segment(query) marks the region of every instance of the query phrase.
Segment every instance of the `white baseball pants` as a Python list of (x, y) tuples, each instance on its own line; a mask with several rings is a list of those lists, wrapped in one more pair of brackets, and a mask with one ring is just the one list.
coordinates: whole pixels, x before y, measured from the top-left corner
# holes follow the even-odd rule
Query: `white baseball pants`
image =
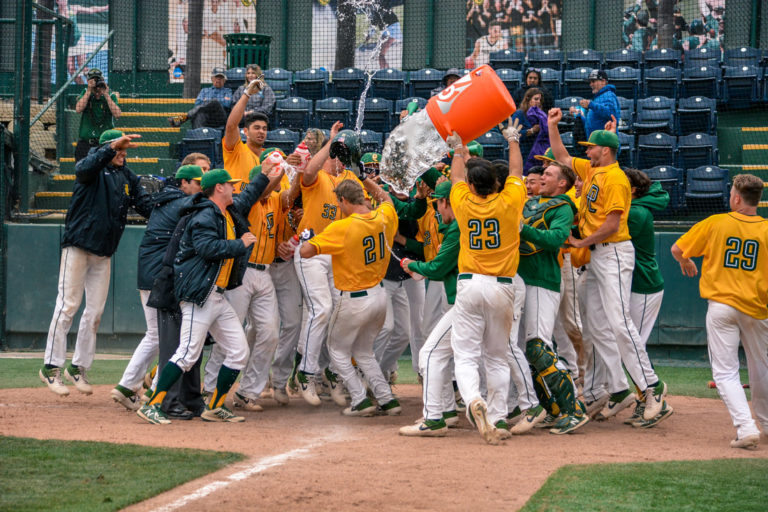
[(323, 344), (327, 338), (329, 321), (335, 304), (338, 299), (338, 291), (334, 286), (331, 255), (317, 255), (311, 258), (302, 259), (299, 253), (301, 245), (296, 248), (294, 255), (294, 263), (304, 298), (304, 306), (307, 310), (307, 318), (301, 329), (300, 336), (297, 349), (303, 356), (298, 370), (310, 374), (321, 375), (320, 358)]
[(512, 326), (515, 301), (513, 283), (499, 282), (500, 278), (478, 274), (471, 274), (471, 279), (459, 279), (457, 286), (457, 294), (454, 310), (453, 332), (451, 342), (454, 353), (456, 379), (462, 397), (468, 406), (474, 399), (481, 398), (480, 379), (480, 369), (484, 362), (485, 368), (487, 391), (488, 419), (495, 422), (506, 417), (510, 375), (510, 369), (507, 357), (509, 349), (509, 336)]
[(577, 379), (579, 375), (583, 375), (584, 361), (582, 351), (583, 342), (582, 337), (582, 326), (577, 295), (577, 281), (580, 277), (578, 271), (572, 266), (569, 253), (564, 253), (563, 258), (563, 263), (561, 270), (560, 304), (553, 333), (557, 347), (557, 352), (570, 372), (573, 379)]
[(145, 375), (153, 361), (157, 358), (159, 351), (159, 341), (157, 315), (157, 309), (147, 306), (146, 303), (150, 294), (150, 290), (139, 290), (140, 294), (140, 298), (144, 313), (147, 327), (146, 333), (136, 348), (118, 384), (135, 392), (139, 391)]
[(659, 292), (650, 294), (641, 294), (632, 292), (630, 298), (630, 309), (632, 320), (638, 330), (642, 344), (645, 348), (659, 313), (663, 297), (663, 290)]
[(272, 381), (275, 388), (284, 389), (287, 383), (293, 368), (295, 354), (302, 324), (302, 293), (293, 261), (275, 262), (270, 267), (270, 272), (275, 289), (280, 319), (280, 326), (279, 341), (272, 367)]
[(442, 419), (443, 412), (456, 410), (456, 406), (452, 383), (452, 372), (451, 361), (453, 357), (453, 351), (451, 345), (451, 334), (454, 315), (454, 310), (450, 305), (444, 315), (433, 328), (418, 355), (419, 370), (423, 378), (423, 385), (422, 389), (424, 406), (423, 411), (424, 418), (434, 420)]
[(409, 305), (410, 333), (409, 340), (413, 372), (418, 372), (418, 355), (425, 342), (425, 333), (430, 332), (424, 329), (424, 314), (426, 290), (426, 280), (419, 281), (412, 279), (407, 279), (404, 283)]
[(525, 331), (524, 339), (520, 340), (523, 343), (535, 338), (539, 338), (552, 349), (553, 347), (552, 336), (555, 320), (559, 306), (560, 300), (560, 293), (540, 287), (525, 285), (525, 299), (523, 313), (523, 320)]
[(713, 377), (719, 393), (727, 408), (737, 432), (739, 439), (760, 433), (752, 417), (740, 379), (738, 350), (740, 338), (746, 355), (752, 402), (752, 407), (764, 433), (768, 433), (768, 320), (759, 320), (743, 313), (730, 306), (709, 299), (706, 324), (709, 354)]
[(379, 404), (384, 404), (394, 399), (391, 390), (373, 353), (373, 343), (385, 320), (387, 299), (384, 289), (377, 285), (366, 290), (355, 292), (338, 292), (339, 298), (335, 304), (329, 327), (328, 347), (333, 371), (342, 377), (345, 387), (349, 391), (352, 406), (357, 405), (366, 398), (365, 386), (350, 359), (354, 358), (359, 369), (363, 372)]
[(383, 374), (387, 375), (397, 369), (397, 361), (410, 342), (410, 313), (407, 292), (403, 281), (395, 281), (384, 279), (382, 283), (387, 296), (386, 315), (385, 321), (374, 342), (374, 350)]
[(510, 370), (510, 386), (507, 401), (508, 410), (513, 409), (518, 406), (524, 411), (537, 406), (539, 402), (535, 392), (529, 364), (524, 354), (523, 348), (525, 341), (520, 339), (520, 324), (522, 319), (524, 305), (526, 301), (526, 287), (522, 278), (516, 274), (513, 283), (515, 293), (514, 302), (513, 323), (510, 331), (509, 342), (508, 362)]
[[(610, 341), (612, 334), (610, 327), (604, 319), (595, 317), (593, 311), (589, 309), (597, 297), (588, 297), (587, 292), (587, 282), (592, 270), (588, 267), (582, 274), (577, 282), (577, 296), (583, 328), (583, 355), (585, 362), (583, 393), (584, 398), (588, 403), (597, 400), (608, 394), (609, 378), (618, 378), (614, 373), (609, 374), (605, 363), (594, 348), (593, 339), (597, 338), (607, 345), (608, 350), (619, 351)], [(622, 380), (618, 380), (613, 383), (610, 392), (617, 392), (627, 388), (626, 377)], [(621, 359), (617, 352), (613, 357)], [(623, 377), (623, 370), (620, 376)]]
[(85, 292), (86, 305), (80, 320), (72, 363), (73, 365), (87, 369), (91, 367), (95, 355), (97, 332), (108, 295), (111, 265), (111, 257), (97, 256), (82, 249), (70, 246), (62, 250), (56, 303), (48, 334), (44, 359), (44, 364), (62, 367), (66, 361), (67, 335)]
[(225, 354), (222, 364), (233, 370), (242, 370), (247, 363), (249, 354), (248, 345), (241, 322), (232, 306), (227, 300), (222, 292), (212, 291), (202, 308), (193, 303), (182, 301), (180, 305), (182, 316), (179, 347), (169, 361), (173, 363), (186, 372), (192, 368), (200, 356), (208, 331)]

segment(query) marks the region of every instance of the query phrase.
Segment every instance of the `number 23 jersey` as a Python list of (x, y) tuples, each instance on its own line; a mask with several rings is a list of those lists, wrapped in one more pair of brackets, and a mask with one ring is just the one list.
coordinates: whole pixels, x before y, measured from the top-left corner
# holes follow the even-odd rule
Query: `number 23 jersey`
[(467, 183), (462, 181), (454, 184), (451, 190), (450, 200), (460, 231), (460, 249), (458, 263), (459, 273), (474, 273), (492, 276), (512, 277), (516, 275), (519, 262), (519, 234), (522, 211), (526, 198), (526, 189), (521, 179), (511, 176), (506, 179), (503, 191), (482, 198), (472, 193)]
[(709, 299), (732, 306), (743, 313), (758, 319), (768, 319), (768, 220), (758, 216), (749, 216), (734, 212), (711, 216), (695, 225), (675, 243), (686, 258), (703, 256), (699, 286), (702, 298)]

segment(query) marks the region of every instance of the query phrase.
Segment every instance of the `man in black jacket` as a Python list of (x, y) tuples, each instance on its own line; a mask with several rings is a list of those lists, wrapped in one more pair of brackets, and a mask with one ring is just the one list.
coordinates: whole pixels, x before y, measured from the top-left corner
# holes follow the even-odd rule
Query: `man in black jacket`
[(111, 257), (116, 250), (124, 229), (128, 210), (132, 207), (141, 215), (149, 218), (152, 208), (150, 196), (140, 184), (139, 178), (125, 166), (127, 149), (137, 147), (133, 141), (141, 135), (125, 135), (117, 130), (108, 130), (101, 134), (98, 148), (92, 149), (87, 157), (76, 164), (76, 181), (65, 222), (57, 298), (54, 312), (48, 335), (43, 367), (39, 371), (39, 377), (55, 393), (62, 396), (70, 394), (61, 377), (61, 369), (66, 361), (67, 334), (85, 291), (86, 306), (81, 318), (72, 362), (63, 372), (81, 393), (92, 394), (92, 389), (85, 374), (93, 362), (98, 328), (108, 295)]
[(197, 195), (189, 210), (192, 215), (186, 225), (174, 263), (174, 288), (182, 313), (181, 335), (178, 349), (161, 371), (157, 387), (148, 404), (140, 408), (136, 414), (152, 424), (166, 424), (171, 422), (160, 407), (168, 389), (198, 361), (208, 331), (227, 353), (218, 375), (217, 385), (201, 418), (206, 421), (241, 422), (244, 418), (234, 415), (224, 404), (226, 395), (247, 362), (249, 354), (248, 346), (242, 326), (234, 310), (224, 296), (224, 291), (241, 285), (250, 249), (257, 238), (248, 230), (243, 218), (265, 190), (270, 191), (279, 183), (282, 171), (269, 180), (261, 173), (233, 200), (234, 182), (225, 169), (214, 169), (205, 174), (201, 181), (204, 197)]
[(136, 348), (119, 383), (111, 392), (112, 399), (130, 410), (137, 410), (140, 404), (137, 393), (150, 365), (158, 355), (159, 340), (158, 331), (158, 309), (146, 305), (155, 279), (162, 266), (163, 256), (183, 210), (192, 204), (192, 196), (201, 191), (200, 181), (203, 175), (202, 167), (195, 165), (183, 165), (178, 169), (174, 180), (168, 180), (163, 188), (153, 198), (153, 209), (138, 251), (138, 288), (147, 326), (146, 333)]

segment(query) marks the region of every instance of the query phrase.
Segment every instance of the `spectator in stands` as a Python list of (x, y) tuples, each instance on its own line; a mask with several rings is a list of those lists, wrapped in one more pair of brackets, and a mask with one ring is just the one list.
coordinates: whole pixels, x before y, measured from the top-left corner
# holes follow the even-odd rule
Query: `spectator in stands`
[(325, 144), (327, 140), (325, 133), (321, 129), (317, 128), (309, 128), (305, 133), (303, 141), (309, 150), (311, 155), (314, 156)]
[(226, 81), (225, 68), (216, 66), (212, 71), (212, 86), (201, 90), (196, 99), (194, 108), (187, 113), (169, 118), (170, 126), (177, 127), (190, 119), (193, 128), (209, 127), (220, 128), (226, 124), (227, 118), (227, 112), (231, 109), (233, 102), (233, 95), (231, 89), (224, 87)]
[[(268, 116), (272, 114), (276, 101), (274, 92), (269, 85), (265, 83), (263, 89), (257, 93), (253, 94), (247, 101), (245, 113), (246, 116), (253, 113), (258, 112), (262, 113)], [(245, 88), (248, 84), (262, 75), (262, 69), (257, 64), (251, 64), (246, 67), (246, 77), (245, 84), (240, 86), (233, 94), (232, 104), (236, 104), (244, 92)]]
[[(533, 125), (530, 121), (527, 115), (529, 109), (531, 105), (531, 99), (537, 97), (540, 104), (541, 96), (541, 91), (536, 88), (529, 88), (525, 94), (513, 116), (513, 123), (516, 119), (520, 126), (520, 137), (519, 146), (522, 158), (524, 158), (529, 154), (535, 140), (541, 127), (539, 124)], [(527, 173), (528, 169), (524, 167), (524, 173)]]
[(524, 13), (521, 0), (514, 0), (509, 2), (509, 6), (507, 10), (507, 21), (509, 29), (509, 39), (508, 44), (517, 51), (524, 51), (523, 22), (523, 15)]
[(530, 88), (535, 88), (539, 90), (542, 96), (541, 109), (546, 112), (555, 105), (552, 94), (547, 88), (542, 85), (541, 80), (541, 71), (535, 68), (529, 68), (526, 72), (523, 85), (516, 90), (513, 95), (513, 99), (516, 105), (520, 105), (525, 95)]
[(471, 56), (468, 58), (466, 63), (468, 68), (474, 68), (489, 63), (491, 52), (507, 49), (507, 43), (501, 36), (501, 24), (497, 21), (492, 21), (489, 25), (489, 30), (488, 35), (481, 38), (476, 41), (474, 50)]
[(76, 103), (75, 110), (82, 115), (80, 121), (78, 140), (75, 150), (75, 162), (79, 161), (87, 156), (90, 149), (99, 146), (99, 138), (103, 132), (114, 127), (114, 120), (120, 118), (121, 110), (118, 105), (118, 95), (110, 90), (104, 79), (101, 71), (97, 68), (91, 68), (87, 75), (88, 80), (87, 87), (79, 96)]
[(448, 69), (442, 79), (441, 86), (434, 88), (431, 92), (431, 96), (438, 94), (444, 89), (452, 84), (460, 78), (461, 78), (461, 71), (457, 68)]
[(480, 6), (473, 0), (467, 0), (466, 8), (467, 12), (466, 20), (467, 24), (467, 37), (471, 40), (471, 44), (474, 45), (474, 42), (487, 34), (488, 25), (492, 19), (490, 8), (490, 0), (484, 0)]
[[(605, 71), (596, 69), (591, 71), (588, 77), (589, 84), (594, 96), (592, 100), (582, 99), (579, 103), (582, 108), (586, 110), (586, 117), (584, 122), (587, 139), (593, 130), (601, 130), (605, 125), (614, 116), (618, 126), (621, 112), (619, 102), (615, 92), (615, 86), (608, 84), (607, 75)], [(576, 107), (571, 107), (572, 114), (577, 115)]]
[(530, 50), (538, 48), (538, 36), (541, 29), (541, 20), (533, 0), (523, 0), (523, 17), (522, 19), (525, 37), (526, 48)]

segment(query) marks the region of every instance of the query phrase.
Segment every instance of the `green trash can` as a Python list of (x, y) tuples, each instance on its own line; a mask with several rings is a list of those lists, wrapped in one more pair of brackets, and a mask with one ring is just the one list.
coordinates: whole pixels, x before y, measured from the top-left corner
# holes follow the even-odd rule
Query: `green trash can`
[(227, 68), (244, 67), (250, 64), (258, 64), (262, 69), (266, 70), (269, 65), (269, 52), (271, 40), (271, 36), (251, 33), (234, 33), (223, 35), (226, 42), (227, 64)]

